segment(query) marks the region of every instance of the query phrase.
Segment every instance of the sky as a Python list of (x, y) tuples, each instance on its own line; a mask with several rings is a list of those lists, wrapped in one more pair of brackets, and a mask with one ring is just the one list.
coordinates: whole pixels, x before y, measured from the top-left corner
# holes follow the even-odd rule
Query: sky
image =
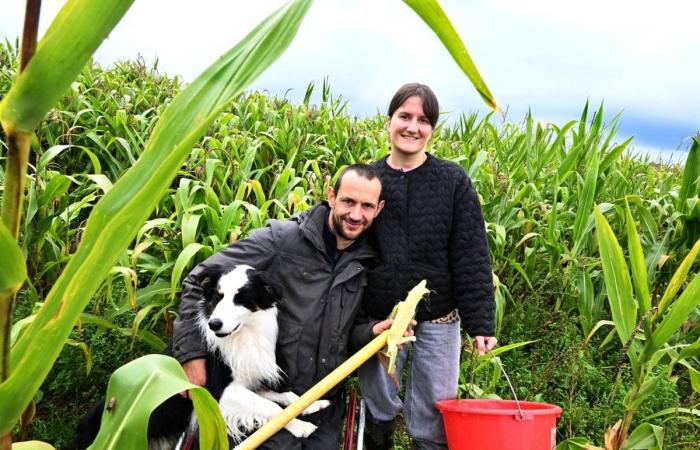
[[(463, 39), (481, 73), (509, 121), (520, 122), (529, 109), (536, 120), (561, 125), (580, 116), (587, 99), (595, 110), (603, 102), (606, 122), (621, 112), (617, 142), (634, 135), (633, 153), (651, 155), (653, 159), (682, 161), (692, 138), (700, 129), (700, 9), (698, 0), (585, 0), (443, 0), (439, 1)], [(430, 85), (439, 98), (446, 121), (456, 121), (462, 113), (488, 114), (488, 109), (431, 30), (401, 0), (316, 0), (287, 52), (251, 86), (295, 101), (303, 98), (308, 82), (315, 82), (318, 91), (326, 78), (334, 95), (346, 99), (350, 115), (362, 117), (385, 111), (392, 95), (403, 83), (416, 81)], [(137, 0), (96, 54), (96, 60), (105, 66), (119, 59), (133, 59), (140, 55), (150, 63), (158, 59), (159, 71), (192, 80), (271, 12), (285, 3), (281, 0), (197, 0)], [(24, 0), (4, 0), (0, 17), (0, 37), (14, 39), (21, 31)], [(40, 33), (44, 31), (65, 1), (43, 0)]]

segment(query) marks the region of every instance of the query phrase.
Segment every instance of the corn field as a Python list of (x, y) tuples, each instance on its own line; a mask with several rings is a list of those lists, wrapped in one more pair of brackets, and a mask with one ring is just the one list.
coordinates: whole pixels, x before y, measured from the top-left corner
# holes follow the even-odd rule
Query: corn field
[[(495, 357), (475, 357), (466, 341), (460, 386), (461, 396), (512, 396), (492, 358), (499, 358), (509, 371), (520, 397), (558, 404), (565, 409), (557, 430), (561, 449), (578, 449), (590, 442), (606, 449), (616, 430), (626, 427), (627, 448), (694, 449), (700, 439), (700, 371), (699, 282), (696, 259), (700, 246), (700, 164), (696, 139), (683, 167), (627, 156), (635, 143), (615, 136), (621, 117), (606, 115), (603, 106), (584, 105), (580, 117), (563, 124), (538, 123), (531, 114), (515, 121), (469, 113), (437, 127), (429, 152), (460, 164), (474, 181), (482, 202), (497, 289), (497, 332), (500, 346)], [(58, 364), (42, 387), (34, 412), (14, 430), (17, 435), (56, 442), (59, 448), (68, 431), (53, 429), (73, 425), (87, 403), (104, 392), (104, 379), (94, 379), (141, 353), (162, 351), (170, 335), (182, 279), (194, 265), (274, 218), (286, 218), (318, 202), (344, 165), (373, 161), (388, 154), (384, 116), (357, 118), (347, 112), (346, 102), (325, 83), (310, 84), (301, 103), (252, 91), (238, 95), (210, 125), (204, 137), (192, 147), (169, 187), (87, 306), (59, 358), (73, 361), (69, 366)], [(12, 339), (20, 336), (74, 254), (94, 206), (140, 157), (159, 117), (184, 85), (179, 79), (162, 76), (139, 60), (121, 62), (105, 70), (94, 63), (84, 69), (69, 91), (41, 122), (32, 141), (21, 246), (27, 261), (27, 281), (18, 298), (13, 318)], [(0, 44), (0, 99), (8, 92), (16, 70), (17, 51), (10, 43)], [(100, 358), (105, 336), (120, 336), (120, 353), (108, 362)], [(2, 159), (7, 154), (6, 134), (0, 133)], [(60, 426), (54, 415), (64, 416)]]

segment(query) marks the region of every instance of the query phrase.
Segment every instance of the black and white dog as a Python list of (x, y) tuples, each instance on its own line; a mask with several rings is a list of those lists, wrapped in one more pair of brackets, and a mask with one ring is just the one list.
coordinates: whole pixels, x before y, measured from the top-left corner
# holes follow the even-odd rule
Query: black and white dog
[[(275, 352), (277, 336), (277, 303), (281, 298), (265, 273), (246, 265), (238, 265), (232, 271), (207, 274), (202, 285), (203, 297), (200, 303), (199, 327), (209, 350), (206, 357), (207, 389), (218, 402), (232, 442), (238, 442), (252, 431), (266, 423), (283, 409), (278, 405), (289, 405), (299, 397), (291, 392), (278, 393), (273, 390), (280, 382), (283, 374), (276, 363)], [(192, 401), (176, 394), (164, 402), (151, 415), (148, 428), (149, 449), (173, 449), (185, 431), (191, 432), (195, 429)], [(88, 447), (95, 438), (99, 429), (104, 403), (94, 406), (78, 427), (76, 437), (69, 448), (80, 449)], [(284, 427), (296, 437), (308, 437), (317, 427), (310, 422), (294, 419)], [(318, 400), (301, 414), (310, 414), (326, 407), (331, 403), (327, 400)]]

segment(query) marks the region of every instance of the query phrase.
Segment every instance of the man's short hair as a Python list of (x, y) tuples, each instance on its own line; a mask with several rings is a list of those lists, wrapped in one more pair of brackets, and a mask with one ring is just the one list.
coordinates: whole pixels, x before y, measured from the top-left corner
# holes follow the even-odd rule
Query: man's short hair
[(380, 197), (381, 195), (381, 179), (379, 175), (379, 171), (375, 168), (367, 164), (352, 164), (344, 168), (338, 177), (333, 187), (335, 193), (338, 193), (342, 184), (342, 180), (347, 173), (352, 171), (361, 177), (371, 181), (377, 178), (380, 182)]

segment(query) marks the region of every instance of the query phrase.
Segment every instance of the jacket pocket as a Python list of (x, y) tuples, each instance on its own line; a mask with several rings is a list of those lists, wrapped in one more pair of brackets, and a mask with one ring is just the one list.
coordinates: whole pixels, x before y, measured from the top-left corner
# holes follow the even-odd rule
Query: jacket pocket
[(286, 375), (286, 381), (291, 382), (296, 379), (298, 373), (297, 366), (300, 342), (300, 337), (303, 330), (302, 326), (294, 322), (283, 319), (278, 319), (278, 327), (279, 325), (277, 344), (277, 363)]

